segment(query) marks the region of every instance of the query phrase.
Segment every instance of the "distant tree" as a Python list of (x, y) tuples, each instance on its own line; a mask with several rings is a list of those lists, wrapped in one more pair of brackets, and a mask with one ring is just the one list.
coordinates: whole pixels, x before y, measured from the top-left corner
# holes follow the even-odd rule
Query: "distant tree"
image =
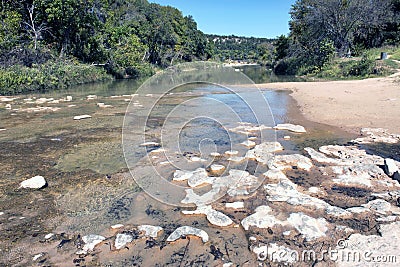
[(353, 47), (355, 37), (372, 28), (379, 29), (383, 29), (391, 17), (391, 0), (297, 0), (290, 11), (291, 19), (290, 23), (291, 37), (296, 42), (304, 49), (312, 49), (319, 46), (322, 40), (327, 39), (332, 40), (340, 55), (345, 55)]

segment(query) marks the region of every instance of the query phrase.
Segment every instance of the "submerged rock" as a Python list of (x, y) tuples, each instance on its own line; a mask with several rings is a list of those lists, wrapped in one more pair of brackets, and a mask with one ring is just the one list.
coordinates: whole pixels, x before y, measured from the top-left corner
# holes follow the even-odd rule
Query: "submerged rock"
[(41, 176), (35, 176), (20, 183), (20, 188), (35, 189), (40, 189), (46, 186), (47, 184), (46, 180)]
[(209, 177), (207, 171), (203, 168), (199, 168), (194, 171), (192, 171), (178, 170), (174, 172), (174, 176), (173, 180), (176, 181), (188, 181), (188, 185), (191, 187), (195, 187), (199, 186), (203, 184), (212, 184), (215, 178), (213, 177)]
[(306, 133), (306, 131), (304, 127), (299, 125), (287, 124), (278, 124), (278, 125), (274, 127), (274, 129), (279, 130), (286, 130), (298, 133)]
[(186, 189), (186, 197), (180, 203), (187, 204), (195, 204), (196, 206), (200, 206), (208, 204), (214, 201), (218, 198), (221, 197), (227, 193), (229, 196), (233, 197), (249, 195), (251, 191), (252, 192), (262, 183), (263, 179), (251, 175), (246, 171), (231, 169), (228, 176), (214, 177), (212, 184), (212, 189), (208, 192), (202, 195), (198, 195), (191, 189)]
[(231, 225), (233, 222), (229, 217), (222, 213), (213, 209), (210, 205), (205, 205), (203, 206), (198, 206), (196, 210), (192, 211), (182, 211), (183, 214), (187, 215), (202, 214), (206, 215), (208, 221), (212, 224), (217, 226), (224, 227)]
[(305, 214), (300, 212), (301, 213), (292, 213), (287, 220), (288, 222), (289, 223), (293, 226), (304, 236), (307, 241), (310, 241), (326, 236), (326, 232), (328, 231), (328, 225), (327, 221), (323, 218), (320, 218), (316, 219)]
[(125, 247), (127, 243), (129, 243), (133, 241), (133, 236), (129, 234), (125, 234), (123, 233), (121, 234), (117, 234), (116, 236), (114, 245), (117, 250), (118, 250)]
[(157, 238), (159, 232), (163, 230), (163, 228), (159, 226), (145, 225), (140, 225), (139, 227), (138, 225), (138, 230), (144, 232), (147, 237)]
[(178, 228), (167, 238), (166, 242), (172, 242), (177, 240), (183, 237), (190, 235), (196, 236), (201, 238), (204, 243), (208, 242), (209, 238), (208, 234), (203, 230), (196, 228), (188, 226), (183, 226)]

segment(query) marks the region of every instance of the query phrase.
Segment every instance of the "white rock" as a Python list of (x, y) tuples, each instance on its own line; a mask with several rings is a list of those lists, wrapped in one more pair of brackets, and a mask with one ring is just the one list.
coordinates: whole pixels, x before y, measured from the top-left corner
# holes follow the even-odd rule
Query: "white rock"
[(97, 96), (95, 95), (88, 95), (87, 98), (87, 100), (92, 100), (97, 99)]
[(248, 140), (241, 143), (241, 144), (247, 147), (251, 148), (255, 146), (257, 144), (255, 142)]
[(326, 236), (326, 232), (328, 231), (328, 225), (327, 221), (323, 218), (320, 218), (316, 219), (304, 214), (305, 213), (292, 213), (287, 220), (288, 222), (289, 223), (293, 226), (304, 236), (307, 241), (310, 241)]
[(97, 245), (106, 239), (105, 238), (105, 237), (98, 235), (93, 235), (93, 234), (91, 235), (83, 236), (82, 239), (85, 244), (83, 248), (82, 247), (82, 252), (87, 253), (88, 251), (92, 251), (95, 247)]
[(176, 181), (183, 181), (187, 180), (190, 187), (196, 187), (205, 184), (212, 184), (215, 178), (213, 177), (209, 177), (207, 171), (203, 168), (199, 168), (194, 171), (185, 171), (179, 170), (175, 171), (173, 180)]
[(285, 236), (289, 236), (291, 233), (291, 231), (284, 231), (282, 234)]
[(234, 202), (232, 203), (226, 203), (226, 208), (237, 209), (243, 209), (244, 207), (244, 202)]
[(217, 152), (214, 152), (210, 153), (210, 156), (215, 157), (220, 157), (221, 155), (221, 154)]
[(36, 261), (42, 257), (43, 255), (44, 257), (44, 253), (40, 253), (38, 254), (37, 254), (32, 257), (32, 261)]
[(45, 235), (45, 237), (43, 237), (47, 240), (50, 239), (56, 235), (52, 233), (48, 233), (50, 234)]
[(80, 115), (78, 116), (74, 116), (73, 120), (74, 119), (75, 120), (79, 120), (88, 119), (92, 117), (89, 115)]
[(265, 142), (258, 145), (257, 145), (246, 153), (246, 158), (251, 159), (253, 159), (259, 162), (264, 164), (268, 164), (268, 162), (272, 160), (274, 151), (275, 152), (282, 151), (283, 149), (282, 145), (278, 142)]
[(292, 154), (290, 155), (276, 155), (268, 164), (269, 168), (272, 169), (284, 170), (288, 169), (292, 169), (292, 167), (296, 167), (303, 170), (310, 171), (313, 166), (313, 165), (310, 159), (302, 155), (298, 154)]
[(210, 171), (213, 173), (220, 173), (224, 171), (225, 170), (225, 166), (216, 164), (214, 164), (210, 166)]
[(46, 186), (47, 184), (46, 180), (41, 176), (37, 176), (33, 177), (20, 183), (20, 188), (38, 189), (40, 189)]
[(257, 238), (253, 236), (251, 236), (250, 238), (249, 236), (249, 241), (256, 242), (257, 240)]
[(147, 237), (157, 238), (159, 232), (163, 230), (163, 228), (158, 226), (146, 225), (140, 225), (139, 227), (138, 225), (138, 230), (144, 232)]
[(288, 178), (280, 180), (278, 184), (268, 184), (263, 187), (267, 193), (267, 200), (273, 202), (285, 202), (292, 205), (298, 206), (311, 207), (317, 209), (322, 209), (328, 214), (339, 217), (346, 216), (350, 216), (351, 213), (339, 207), (333, 206), (318, 198), (310, 196), (306, 194), (299, 192), (297, 185), (292, 182)]
[(366, 204), (363, 204), (362, 206), (376, 212), (381, 214), (385, 214), (390, 211), (391, 211), (392, 207), (390, 203), (384, 200), (380, 199), (376, 199), (376, 200), (371, 201)]
[(117, 225), (112, 225), (111, 228), (114, 229), (118, 229), (124, 227), (124, 225), (122, 224), (115, 224)]
[(200, 237), (204, 243), (208, 242), (209, 238), (208, 234), (203, 230), (196, 228), (188, 226), (183, 226), (178, 228), (167, 238), (166, 242), (172, 242), (177, 240), (184, 236), (192, 235), (195, 236)]
[(235, 156), (239, 154), (239, 152), (234, 150), (230, 150), (232, 151), (226, 151), (225, 154), (229, 156)]
[(373, 165), (384, 165), (384, 158), (377, 156), (368, 154), (364, 149), (360, 149), (356, 146), (348, 146), (330, 145), (327, 146), (323, 146), (319, 148), (320, 152), (324, 153), (324, 154), (338, 158), (342, 160), (342, 162), (338, 161), (340, 164), (337, 165), (350, 165), (359, 164), (364, 165), (368, 164)]
[(114, 244), (116, 249), (118, 250), (125, 247), (127, 243), (129, 243), (133, 241), (133, 236), (128, 234), (117, 234), (116, 237), (115, 242)]
[(0, 216), (4, 215), (5, 213), (4, 212), (0, 212)]
[(238, 123), (242, 125), (240, 125), (237, 127), (230, 129), (229, 130), (236, 133), (248, 135), (253, 134), (251, 133), (261, 131), (266, 129), (270, 129), (272, 128), (264, 125), (259, 125), (259, 126), (249, 123), (244, 124), (242, 123)]
[(345, 209), (350, 212), (358, 214), (360, 213), (369, 212), (370, 210), (369, 208), (361, 207), (354, 207), (350, 208)]
[(397, 216), (386, 216), (388, 217), (383, 217), (376, 219), (376, 221), (381, 222), (393, 222), (397, 220)]
[(278, 124), (278, 125), (274, 127), (274, 129), (281, 130), (286, 130), (298, 133), (306, 133), (306, 131), (304, 127), (299, 125), (287, 124)]
[(234, 264), (231, 262), (227, 263), (225, 263), (221, 266), (224, 267), (232, 267)]
[(392, 134), (388, 133), (388, 129), (376, 128), (365, 128), (361, 129), (361, 134), (363, 137), (358, 138), (352, 141), (353, 142), (361, 144), (366, 144), (379, 142), (380, 143), (385, 143), (394, 144), (399, 142), (400, 140), (400, 135)]
[(317, 194), (321, 193), (321, 189), (317, 187), (311, 187), (308, 189), (308, 193), (309, 192), (313, 194)]
[(289, 136), (284, 136), (284, 140), (290, 140), (292, 138)]
[(312, 159), (320, 163), (325, 163), (339, 165), (345, 164), (343, 160), (335, 158), (330, 158), (328, 157), (324, 154), (315, 150), (312, 148), (307, 147), (305, 149)]
[(269, 206), (258, 206), (260, 207), (256, 208), (255, 213), (242, 220), (241, 223), (243, 227), (245, 230), (249, 230), (250, 226), (254, 226), (258, 228), (267, 228), (272, 227), (276, 225), (284, 225), (287, 223), (278, 219), (274, 216), (269, 213), (273, 212)]
[(391, 177), (397, 172), (399, 171), (398, 167), (393, 159), (387, 158), (386, 158), (384, 162), (384, 170), (387, 175)]
[(0, 132), (5, 131), (7, 130), (5, 129), (0, 129)]
[(109, 108), (113, 106), (111, 105), (107, 105), (104, 103), (97, 103), (97, 106), (101, 108)]
[(5, 107), (5, 109), (9, 110), (13, 109), (12, 108), (11, 104), (6, 104)]
[(206, 215), (207, 219), (211, 224), (222, 227), (228, 226), (232, 224), (233, 224), (233, 222), (229, 217), (222, 213), (213, 209), (210, 205), (206, 205), (202, 206), (198, 206), (196, 210), (192, 211), (182, 211), (183, 214), (187, 215), (202, 214)]
[(272, 180), (276, 180), (278, 181), (283, 180), (287, 180), (287, 178), (285, 174), (280, 170), (276, 169), (271, 169), (264, 173), (263, 175), (268, 178)]
[(147, 142), (143, 143), (139, 146), (144, 147), (155, 147), (160, 146), (160, 144), (156, 142)]
[(69, 102), (73, 100), (72, 96), (66, 96), (66, 97), (65, 101)]
[(247, 159), (245, 157), (241, 157), (233, 156), (231, 157), (230, 157), (226, 160), (233, 162), (239, 163)]

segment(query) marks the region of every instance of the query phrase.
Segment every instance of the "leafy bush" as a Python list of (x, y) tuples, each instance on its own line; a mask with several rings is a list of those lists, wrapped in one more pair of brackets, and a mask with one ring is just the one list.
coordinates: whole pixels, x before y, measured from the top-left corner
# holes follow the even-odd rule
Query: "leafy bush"
[(42, 91), (65, 88), (72, 85), (87, 83), (112, 79), (112, 77), (108, 75), (104, 69), (94, 66), (77, 63), (70, 61), (50, 61), (41, 65), (33, 65), (31, 68), (20, 65), (16, 65), (8, 68), (0, 68), (0, 95), (13, 94), (31, 91)]

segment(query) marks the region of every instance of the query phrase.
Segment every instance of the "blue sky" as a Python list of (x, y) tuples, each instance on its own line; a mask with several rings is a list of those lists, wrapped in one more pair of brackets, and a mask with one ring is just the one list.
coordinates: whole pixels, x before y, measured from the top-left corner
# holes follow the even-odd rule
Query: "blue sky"
[(288, 13), (292, 4), (294, 4), (295, 0), (150, 0), (150, 2), (176, 7), (182, 11), (185, 16), (192, 15), (198, 24), (198, 28), (205, 33), (214, 34), (229, 35), (233, 34), (241, 36), (248, 36), (274, 38), (282, 34), (286, 34), (289, 32), (288, 23), (290, 17)]

